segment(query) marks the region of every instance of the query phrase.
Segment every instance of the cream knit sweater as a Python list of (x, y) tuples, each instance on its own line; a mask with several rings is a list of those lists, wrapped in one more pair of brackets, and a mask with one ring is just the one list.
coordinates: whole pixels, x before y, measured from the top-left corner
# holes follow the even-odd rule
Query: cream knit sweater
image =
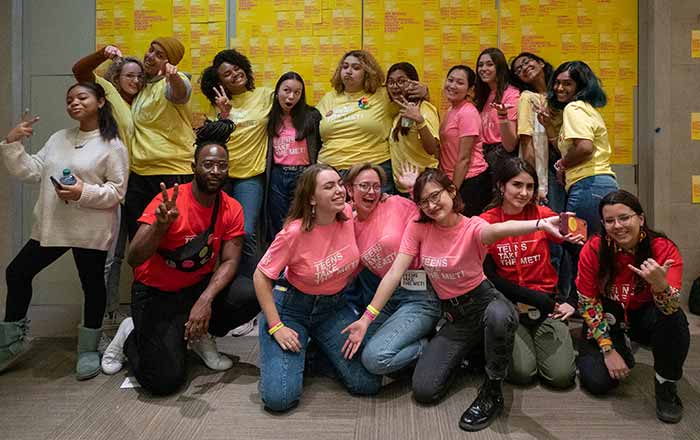
[[(83, 132), (76, 128), (59, 130), (51, 136), (41, 150), (33, 155), (28, 154), (20, 142), (8, 143), (0, 142), (0, 153), (9, 173), (23, 182), (40, 184), (39, 196), (34, 209), (34, 221), (30, 238), (39, 241), (42, 246), (60, 246), (104, 250), (109, 249), (116, 227), (118, 205), (123, 199), (127, 188), (128, 170), (127, 150), (118, 138), (106, 143), (102, 138), (98, 130)], [(48, 176), (60, 177), (64, 168), (70, 168), (73, 174), (83, 180), (83, 191), (79, 200), (66, 203), (58, 197)]]

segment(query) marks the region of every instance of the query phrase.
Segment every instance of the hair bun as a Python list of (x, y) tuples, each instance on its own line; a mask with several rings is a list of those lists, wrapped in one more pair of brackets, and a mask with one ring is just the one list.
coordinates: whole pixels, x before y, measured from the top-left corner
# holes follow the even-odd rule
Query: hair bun
[(195, 144), (200, 147), (206, 144), (217, 144), (225, 147), (236, 126), (234, 122), (228, 119), (224, 119), (213, 121), (207, 119), (202, 126), (196, 130), (196, 139)]

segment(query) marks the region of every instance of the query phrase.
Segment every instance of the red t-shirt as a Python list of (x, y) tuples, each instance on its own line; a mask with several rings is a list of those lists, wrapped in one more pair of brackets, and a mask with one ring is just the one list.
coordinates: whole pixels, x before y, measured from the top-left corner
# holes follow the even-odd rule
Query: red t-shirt
[[(244, 219), (242, 207), (236, 200), (221, 192), (220, 204), (213, 235), (213, 254), (210, 260), (201, 268), (192, 272), (185, 272), (169, 267), (161, 255), (156, 253), (134, 270), (134, 279), (142, 284), (168, 292), (175, 292), (198, 283), (207, 275), (213, 272), (223, 241), (228, 241), (236, 237), (244, 235)], [(180, 215), (171, 225), (159, 244), (160, 249), (173, 250), (181, 246), (201, 233), (209, 227), (214, 206), (205, 207), (198, 203), (192, 193), (192, 183), (179, 185), (179, 192), (176, 204)], [(149, 204), (138, 221), (147, 224), (153, 224), (156, 220), (155, 211), (162, 201), (162, 195), (160, 192)], [(172, 198), (173, 189), (169, 188), (167, 192)]]
[[(611, 286), (610, 292), (605, 292), (605, 296), (621, 304), (628, 310), (634, 310), (653, 300), (650, 284), (643, 282), (638, 285), (639, 277), (627, 267), (628, 263), (634, 265), (634, 255), (622, 251), (615, 254), (615, 279)], [(586, 297), (594, 298), (600, 295), (597, 278), (599, 263), (598, 253), (601, 237), (595, 236), (589, 242), (585, 244), (580, 255), (576, 285), (579, 292)], [(682, 258), (678, 249), (669, 239), (658, 237), (651, 242), (652, 256), (658, 264), (663, 265), (667, 260), (672, 259), (674, 263), (667, 273), (667, 279), (671, 287), (680, 289), (682, 282)]]
[[(561, 242), (543, 231), (538, 231), (515, 237), (507, 237), (489, 246), (488, 252), (496, 264), (499, 276), (516, 284), (530, 289), (547, 292), (555, 292), (558, 279), (557, 272), (551, 263), (549, 241)], [(558, 215), (547, 207), (529, 204), (520, 213), (515, 215), (505, 214), (500, 206), (489, 210), (481, 214), (481, 217), (490, 223), (499, 223), (510, 220), (532, 220), (554, 216)]]

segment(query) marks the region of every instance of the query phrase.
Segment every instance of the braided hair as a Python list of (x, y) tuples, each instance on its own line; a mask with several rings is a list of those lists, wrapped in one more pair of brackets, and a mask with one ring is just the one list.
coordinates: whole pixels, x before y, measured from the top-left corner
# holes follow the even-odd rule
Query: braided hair
[(228, 157), (228, 150), (226, 146), (227, 143), (236, 126), (233, 121), (226, 119), (222, 119), (216, 121), (206, 120), (202, 126), (195, 130), (196, 135), (194, 156), (195, 162), (197, 162), (197, 158), (202, 148), (209, 145), (220, 145), (226, 152)]

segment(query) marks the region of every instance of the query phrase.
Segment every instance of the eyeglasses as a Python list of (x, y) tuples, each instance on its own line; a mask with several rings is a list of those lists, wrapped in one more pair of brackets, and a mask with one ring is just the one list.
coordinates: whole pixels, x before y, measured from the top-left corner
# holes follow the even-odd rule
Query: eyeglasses
[(143, 74), (133, 74), (129, 73), (129, 74), (120, 75), (120, 76), (124, 76), (126, 79), (131, 80), (135, 80), (139, 81), (143, 80), (144, 76)]
[(433, 206), (438, 204), (440, 200), (442, 192), (445, 191), (445, 188), (441, 189), (432, 193), (422, 200), (418, 201), (418, 206), (422, 209), (427, 209), (432, 202)]
[(519, 76), (527, 65), (534, 61), (530, 58), (525, 58), (518, 66), (514, 67), (513, 71), (514, 75)]
[(202, 168), (203, 168), (207, 171), (213, 171), (215, 167), (220, 171), (227, 171), (229, 167), (229, 165), (227, 161), (203, 161), (201, 164)]
[(366, 182), (362, 182), (358, 184), (354, 184), (353, 186), (357, 187), (360, 191), (364, 193), (368, 193), (371, 189), (372, 190), (377, 193), (379, 193), (381, 189), (381, 185), (377, 183), (371, 184)]
[(398, 87), (403, 87), (408, 83), (408, 79), (406, 78), (400, 78), (396, 81), (392, 80), (387, 80), (386, 85), (388, 87), (392, 87), (396, 85), (400, 86)]
[(627, 214), (616, 217), (603, 219), (603, 223), (606, 227), (610, 227), (614, 226), (617, 221), (620, 225), (625, 226), (629, 224), (632, 218), (639, 214), (634, 214)]

